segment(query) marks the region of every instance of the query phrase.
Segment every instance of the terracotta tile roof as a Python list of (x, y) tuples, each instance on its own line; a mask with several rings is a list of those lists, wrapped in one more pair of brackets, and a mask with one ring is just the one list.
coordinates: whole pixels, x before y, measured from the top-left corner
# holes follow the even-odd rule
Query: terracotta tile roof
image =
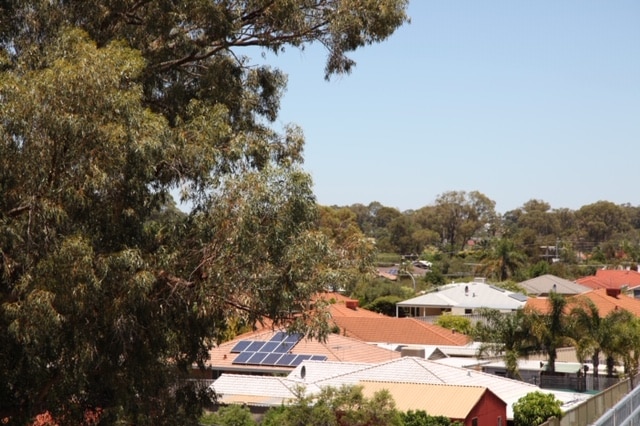
[(549, 299), (546, 297), (539, 297), (533, 298), (528, 299), (525, 305), (524, 310), (530, 310), (535, 311), (541, 313), (549, 313), (550, 311)]
[[(611, 312), (617, 309), (624, 309), (630, 312), (636, 316), (640, 317), (640, 300), (634, 298), (624, 294), (610, 291), (611, 289), (602, 288), (594, 290), (578, 295), (569, 298), (569, 302), (566, 309), (567, 313), (583, 299), (588, 299), (592, 301), (598, 309), (600, 317), (604, 317)], [(548, 298), (536, 298), (528, 300), (525, 309), (531, 309), (543, 313), (548, 313), (550, 309)]]
[(469, 343), (469, 337), (433, 324), (426, 323), (412, 318), (399, 318), (383, 316), (371, 317), (346, 317), (334, 316), (333, 321), (340, 329), (340, 334), (359, 339), (366, 342), (377, 343), (387, 343), (433, 345), (445, 345), (462, 346)]
[[(329, 361), (334, 361), (364, 363), (374, 363), (386, 361), (401, 357), (400, 353), (363, 342), (356, 339), (335, 334), (330, 334), (325, 342), (320, 342), (316, 340), (303, 339), (292, 348), (291, 353), (302, 354), (325, 355)], [(223, 343), (209, 351), (209, 360), (206, 364), (207, 367), (218, 371), (237, 372), (270, 373), (289, 373), (294, 367), (264, 366), (240, 365), (232, 363), (239, 354), (230, 352), (237, 342), (241, 340), (252, 340), (269, 341), (277, 331), (270, 330), (246, 333), (231, 341)]]
[(620, 289), (625, 286), (629, 288), (632, 288), (640, 286), (640, 273), (632, 270), (606, 270), (602, 269), (596, 271), (596, 275), (584, 277), (576, 280), (577, 283), (594, 289), (605, 288), (611, 288)]
[(357, 307), (356, 308), (350, 307), (346, 303), (340, 302), (329, 305), (329, 312), (333, 318), (341, 317), (342, 318), (346, 317), (357, 318), (389, 318), (382, 314), (365, 309)]
[(375, 393), (384, 389), (388, 390), (400, 411), (423, 410), (433, 416), (444, 416), (451, 419), (464, 420), (478, 403), (486, 392), (490, 392), (486, 387), (478, 386), (453, 385), (439, 384), (398, 383), (375, 381), (361, 381), (359, 384), (363, 386), (363, 394), (367, 397), (372, 397)]
[(590, 288), (590, 289), (609, 288), (609, 287), (606, 282), (604, 282), (598, 278), (594, 276), (588, 276), (586, 277), (580, 278), (576, 280), (577, 283), (583, 286)]
[(312, 301), (323, 300), (328, 303), (329, 312), (333, 316), (370, 317), (380, 317), (384, 315), (359, 307), (359, 301), (356, 299), (352, 299), (339, 293), (326, 292), (317, 294)]

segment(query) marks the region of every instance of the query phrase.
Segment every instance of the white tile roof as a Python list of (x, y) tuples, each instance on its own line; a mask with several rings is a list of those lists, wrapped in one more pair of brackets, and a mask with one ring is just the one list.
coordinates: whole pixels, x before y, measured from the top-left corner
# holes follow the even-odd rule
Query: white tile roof
[[(218, 396), (218, 401), (224, 403), (244, 403), (256, 405), (262, 405), (277, 406), (295, 399), (297, 388), (304, 383), (298, 380), (280, 377), (269, 376), (231, 374), (222, 374), (219, 378), (215, 380), (211, 387)], [(307, 392), (315, 393), (320, 390), (315, 385), (305, 386)]]
[[(326, 378), (316, 380), (315, 384), (321, 387), (328, 386), (338, 387), (344, 384), (355, 384), (364, 380), (415, 383), (422, 383), (481, 386), (489, 389), (497, 396), (506, 402), (508, 418), (513, 418), (512, 405), (521, 397), (531, 392), (540, 391), (554, 394), (564, 403), (574, 403), (585, 399), (589, 396), (566, 392), (548, 391), (531, 384), (463, 368), (441, 364), (436, 362), (413, 357), (405, 357), (380, 364), (359, 367), (355, 366), (351, 372), (338, 371), (333, 368), (336, 363), (328, 362), (323, 363), (321, 372), (316, 373), (314, 377), (320, 377), (323, 371)], [(314, 366), (305, 362), (307, 374), (314, 370)]]
[(546, 274), (519, 283), (517, 284), (530, 294), (547, 294), (554, 291), (560, 294), (571, 295), (584, 293), (592, 289), (574, 282), (550, 274)]
[[(405, 357), (377, 364), (306, 361), (294, 369), (286, 378), (269, 376), (257, 376), (224, 374), (212, 384), (212, 388), (223, 396), (222, 401), (270, 405), (279, 405), (295, 397), (296, 386), (304, 385), (306, 394), (316, 394), (320, 388), (328, 386), (339, 387), (343, 385), (355, 385), (362, 381), (375, 381), (399, 383), (460, 385), (485, 387), (507, 403), (507, 418), (513, 419), (512, 406), (516, 401), (530, 392), (539, 391), (553, 394), (563, 402), (563, 410), (583, 401), (590, 395), (567, 392), (545, 390), (531, 384), (477, 371), (413, 357)], [(302, 372), (303, 366), (305, 371), (304, 378)]]
[(453, 307), (473, 309), (482, 307), (503, 310), (514, 310), (524, 306), (526, 298), (524, 295), (495, 287), (484, 283), (474, 282), (468, 283), (454, 283), (439, 287), (438, 290), (407, 300), (397, 303), (397, 306), (414, 307), (432, 307), (451, 308)]

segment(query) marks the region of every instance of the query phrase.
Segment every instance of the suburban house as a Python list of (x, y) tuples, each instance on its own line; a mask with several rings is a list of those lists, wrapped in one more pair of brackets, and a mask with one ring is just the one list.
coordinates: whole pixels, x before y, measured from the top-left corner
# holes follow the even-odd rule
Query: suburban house
[(588, 276), (577, 279), (576, 282), (581, 285), (594, 289), (616, 289), (631, 293), (636, 298), (640, 298), (640, 273), (634, 270), (617, 270), (599, 269), (594, 276)]
[[(594, 303), (598, 310), (600, 317), (604, 317), (612, 311), (620, 309), (624, 309), (630, 312), (636, 316), (640, 317), (640, 300), (636, 299), (621, 292), (621, 290), (613, 288), (602, 288), (593, 290), (568, 298), (569, 302), (567, 307), (567, 311), (578, 304), (583, 300), (589, 300)], [(547, 298), (530, 298), (526, 304), (526, 309), (532, 309), (542, 313), (548, 313), (550, 310), (550, 304)]]
[(457, 333), (439, 326), (421, 321), (414, 318), (402, 318), (382, 316), (361, 318), (355, 317), (344, 317), (334, 316), (331, 321), (338, 327), (340, 334), (358, 339), (365, 342), (379, 344), (422, 345), (464, 346), (470, 343), (470, 338), (463, 334)]
[(547, 296), (552, 292), (568, 296), (580, 294), (590, 290), (591, 288), (550, 274), (546, 274), (518, 283), (518, 284), (529, 296)]
[(363, 392), (366, 397), (372, 397), (376, 392), (387, 390), (395, 401), (397, 409), (404, 412), (411, 410), (423, 410), (433, 416), (443, 416), (467, 426), (488, 425), (506, 425), (507, 419), (506, 403), (485, 387), (480, 386), (464, 385), (427, 384), (372, 381), (363, 381), (359, 383), (363, 388)]
[(527, 296), (481, 282), (474, 281), (467, 283), (454, 283), (442, 286), (436, 290), (411, 299), (396, 303), (397, 317), (401, 309), (409, 316), (414, 317), (437, 316), (447, 312), (456, 315), (468, 315), (476, 313), (480, 308), (487, 308), (496, 309), (502, 312), (512, 312), (523, 307), (527, 300)]
[[(506, 405), (506, 420), (513, 420), (513, 404), (520, 398), (531, 392), (539, 391), (555, 395), (563, 404), (562, 409), (567, 409), (587, 399), (590, 395), (542, 389), (534, 385), (489, 374), (474, 370), (450, 366), (416, 357), (402, 357), (384, 362), (374, 363), (356, 363), (306, 360), (299, 365), (285, 378), (269, 376), (260, 378), (259, 384), (253, 376), (224, 374), (211, 385), (213, 391), (222, 395), (220, 401), (237, 402), (244, 403), (255, 409), (249, 404), (260, 404), (255, 410), (259, 410), (267, 404), (279, 404), (290, 400), (294, 397), (295, 391), (302, 386), (306, 395), (313, 395), (326, 386), (339, 387), (345, 385), (363, 385), (369, 393), (386, 386), (395, 388), (397, 396), (404, 395), (407, 391), (390, 383), (397, 383), (432, 386), (420, 388), (421, 392), (416, 391), (416, 395), (423, 396), (424, 408), (429, 404), (429, 400), (452, 390), (433, 386), (450, 386), (458, 390), (450, 400), (462, 404), (463, 388), (469, 386), (488, 390), (490, 394), (477, 389), (469, 392), (469, 399), (473, 393), (483, 404), (469, 408), (468, 400), (465, 404), (467, 408), (455, 414), (456, 418), (467, 418), (474, 407), (478, 417), (480, 413), (497, 412), (502, 400)], [(395, 402), (399, 404), (406, 403), (399, 396)], [(496, 414), (496, 419), (491, 424), (498, 424), (497, 417), (501, 414)]]
[(212, 348), (209, 353), (209, 359), (205, 365), (205, 370), (194, 369), (192, 374), (196, 377), (206, 379), (214, 379), (225, 373), (251, 374), (264, 375), (287, 375), (304, 360), (311, 359), (320, 361), (355, 362), (376, 363), (401, 357), (399, 352), (369, 344), (356, 339), (336, 334), (330, 334), (324, 342), (304, 338), (298, 335), (290, 335), (280, 330), (263, 330), (255, 332), (246, 333), (233, 340)]

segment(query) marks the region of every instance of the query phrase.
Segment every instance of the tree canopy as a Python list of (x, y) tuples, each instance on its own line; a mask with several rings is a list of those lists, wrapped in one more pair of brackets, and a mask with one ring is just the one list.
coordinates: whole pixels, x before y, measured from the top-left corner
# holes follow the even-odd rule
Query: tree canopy
[[(363, 46), (382, 41), (407, 20), (407, 1), (314, 0), (186, 1), (146, 0), (66, 1), (12, 0), (0, 2), (0, 387), (0, 419), (22, 423), (45, 411), (66, 424), (80, 424), (87, 410), (98, 410), (106, 423), (165, 424), (194, 424), (207, 393), (184, 380), (191, 365), (202, 365), (210, 346), (226, 338), (229, 327), (267, 319), (318, 338), (328, 332), (323, 312), (300, 313), (311, 295), (328, 284), (339, 285), (367, 268), (372, 247), (352, 233), (346, 241), (335, 241), (318, 227), (319, 216), (310, 178), (302, 168), (304, 139), (301, 130), (292, 124), (281, 130), (273, 128), (287, 77), (278, 69), (256, 63), (242, 50), (249, 46), (274, 52), (319, 43), (327, 49), (326, 76), (348, 72), (355, 64), (347, 55)], [(177, 190), (191, 208), (186, 215), (172, 209), (171, 192)]]

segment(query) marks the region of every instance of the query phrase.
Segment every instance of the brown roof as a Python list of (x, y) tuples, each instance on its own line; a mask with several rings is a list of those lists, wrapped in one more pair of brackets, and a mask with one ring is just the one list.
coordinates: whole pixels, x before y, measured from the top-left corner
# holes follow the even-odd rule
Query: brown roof
[(605, 270), (601, 269), (596, 271), (596, 276), (591, 276), (583, 277), (576, 280), (577, 283), (594, 289), (605, 288), (611, 288), (620, 289), (625, 286), (632, 288), (640, 286), (640, 273), (632, 270)]
[[(636, 316), (640, 317), (640, 300), (636, 299), (625, 294), (614, 291), (611, 289), (602, 288), (594, 290), (578, 295), (569, 298), (569, 302), (566, 309), (568, 311), (583, 299), (591, 300), (597, 306), (600, 317), (604, 317), (611, 312), (618, 309), (624, 309), (630, 312)], [(547, 298), (530, 298), (526, 304), (526, 309), (531, 309), (543, 313), (548, 313), (550, 306)]]
[(427, 323), (411, 318), (399, 318), (383, 316), (373, 317), (360, 317), (334, 316), (333, 321), (340, 329), (341, 334), (359, 339), (366, 342), (409, 344), (462, 346), (468, 344), (470, 340), (467, 336), (436, 325)]
[[(378, 347), (352, 338), (330, 333), (325, 342), (307, 339), (303, 339), (294, 346), (290, 353), (297, 354), (325, 355), (329, 361), (334, 361), (364, 363), (378, 363), (398, 358), (402, 355), (398, 352)], [(205, 365), (213, 370), (244, 372), (259, 372), (263, 373), (276, 372), (288, 373), (295, 367), (237, 365), (232, 363), (238, 354), (229, 352), (239, 340), (254, 340), (267, 341), (271, 339), (277, 331), (262, 331), (246, 333), (231, 341), (222, 344), (210, 350), (209, 360)]]
[(444, 416), (451, 419), (464, 420), (481, 399), (485, 392), (490, 392), (486, 387), (437, 384), (395, 383), (374, 381), (362, 381), (364, 396), (370, 397), (379, 391), (384, 389), (388, 390), (396, 403), (396, 407), (401, 411), (422, 410), (433, 416)]

